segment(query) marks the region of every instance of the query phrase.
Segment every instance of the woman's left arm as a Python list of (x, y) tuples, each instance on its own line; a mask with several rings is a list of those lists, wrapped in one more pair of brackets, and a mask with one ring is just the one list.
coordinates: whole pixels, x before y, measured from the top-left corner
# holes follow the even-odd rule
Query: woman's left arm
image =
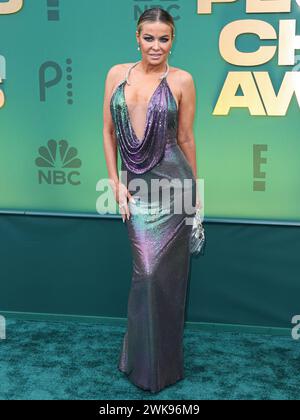
[(180, 76), (181, 96), (179, 104), (178, 117), (178, 144), (182, 150), (186, 157), (189, 162), (193, 172), (195, 179), (197, 179), (196, 147), (195, 143), (193, 126), (194, 122), (196, 101), (196, 95), (194, 83), (193, 79), (190, 73), (182, 71)]
[(182, 70), (181, 87), (181, 97), (179, 106), (178, 125), (178, 137), (177, 142), (191, 166), (196, 182), (196, 207), (199, 208), (203, 207), (200, 197), (200, 193), (197, 178), (198, 180), (196, 157), (196, 150), (193, 127), (194, 121), (196, 101), (196, 93), (193, 79), (190, 73)]

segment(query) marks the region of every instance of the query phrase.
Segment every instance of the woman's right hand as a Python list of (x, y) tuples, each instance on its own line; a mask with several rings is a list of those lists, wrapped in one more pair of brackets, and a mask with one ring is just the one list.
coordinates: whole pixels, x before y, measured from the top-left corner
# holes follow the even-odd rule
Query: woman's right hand
[(117, 186), (113, 187), (113, 191), (115, 196), (116, 202), (118, 203), (123, 222), (124, 223), (127, 217), (128, 221), (130, 217), (129, 205), (128, 207), (128, 201), (126, 200), (133, 201), (134, 201), (134, 199), (126, 187), (123, 183), (119, 182)]

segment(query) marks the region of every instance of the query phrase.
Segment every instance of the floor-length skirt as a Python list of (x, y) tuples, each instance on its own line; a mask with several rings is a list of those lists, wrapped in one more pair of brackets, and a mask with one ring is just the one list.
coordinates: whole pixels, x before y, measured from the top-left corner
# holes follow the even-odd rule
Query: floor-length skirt
[[(189, 240), (192, 227), (191, 223), (196, 197), (196, 182), (189, 164), (178, 144), (167, 144), (164, 157), (155, 167), (143, 174), (137, 175), (127, 171), (125, 183), (137, 178), (142, 179), (148, 187), (147, 193), (139, 191), (135, 188), (128, 188), (135, 198), (139, 197), (135, 204), (129, 203), (132, 213), (130, 219), (126, 221), (132, 251), (133, 267), (131, 287), (129, 292), (127, 316), (127, 330), (123, 339), (118, 368), (127, 375), (130, 381), (142, 389), (156, 392), (184, 378), (183, 337), (187, 285), (190, 262)], [(153, 191), (158, 191), (156, 187), (150, 189), (153, 179), (170, 181), (160, 188), (161, 193), (153, 200)], [(170, 200), (166, 200), (167, 193), (164, 198), (162, 193), (168, 189)], [(174, 188), (169, 188), (171, 180)], [(122, 172), (126, 168), (122, 165)]]

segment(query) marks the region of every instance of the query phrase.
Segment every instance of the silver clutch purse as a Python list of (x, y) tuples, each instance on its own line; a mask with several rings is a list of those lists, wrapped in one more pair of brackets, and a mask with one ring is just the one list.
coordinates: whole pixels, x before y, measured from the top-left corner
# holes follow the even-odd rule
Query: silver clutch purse
[(193, 221), (193, 224), (190, 239), (190, 254), (194, 255), (198, 255), (201, 251), (205, 242), (205, 235), (204, 228), (201, 221), (200, 210), (201, 209), (197, 208), (196, 211)]

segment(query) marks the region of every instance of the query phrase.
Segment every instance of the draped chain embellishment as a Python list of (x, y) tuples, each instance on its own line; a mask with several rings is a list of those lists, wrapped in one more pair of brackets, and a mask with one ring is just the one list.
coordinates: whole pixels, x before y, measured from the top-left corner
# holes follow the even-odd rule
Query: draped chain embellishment
[[(163, 158), (168, 135), (167, 135), (170, 116), (169, 111), (173, 109), (177, 105), (170, 89), (166, 78), (169, 71), (169, 67), (168, 62), (166, 72), (159, 78), (161, 81), (151, 96), (148, 104), (143, 138), (139, 141), (131, 123), (129, 112), (126, 101), (124, 89), (126, 83), (130, 84), (129, 77), (131, 69), (137, 65), (140, 61), (138, 61), (128, 68), (125, 78), (117, 87), (111, 97), (110, 106), (112, 117), (114, 122), (119, 151), (127, 170), (137, 174), (141, 174), (146, 172), (153, 168)], [(176, 130), (177, 126), (177, 119), (172, 125)]]
[[(126, 73), (125, 80), (128, 85), (132, 85), (131, 84), (129, 81), (129, 76), (131, 71), (135, 66), (141, 62), (141, 60), (139, 60), (139, 61), (135, 63), (130, 67), (128, 68)], [(166, 78), (169, 72), (169, 65), (167, 61), (166, 64), (166, 68), (167, 66), (165, 73), (161, 76), (158, 78), (161, 79)]]

